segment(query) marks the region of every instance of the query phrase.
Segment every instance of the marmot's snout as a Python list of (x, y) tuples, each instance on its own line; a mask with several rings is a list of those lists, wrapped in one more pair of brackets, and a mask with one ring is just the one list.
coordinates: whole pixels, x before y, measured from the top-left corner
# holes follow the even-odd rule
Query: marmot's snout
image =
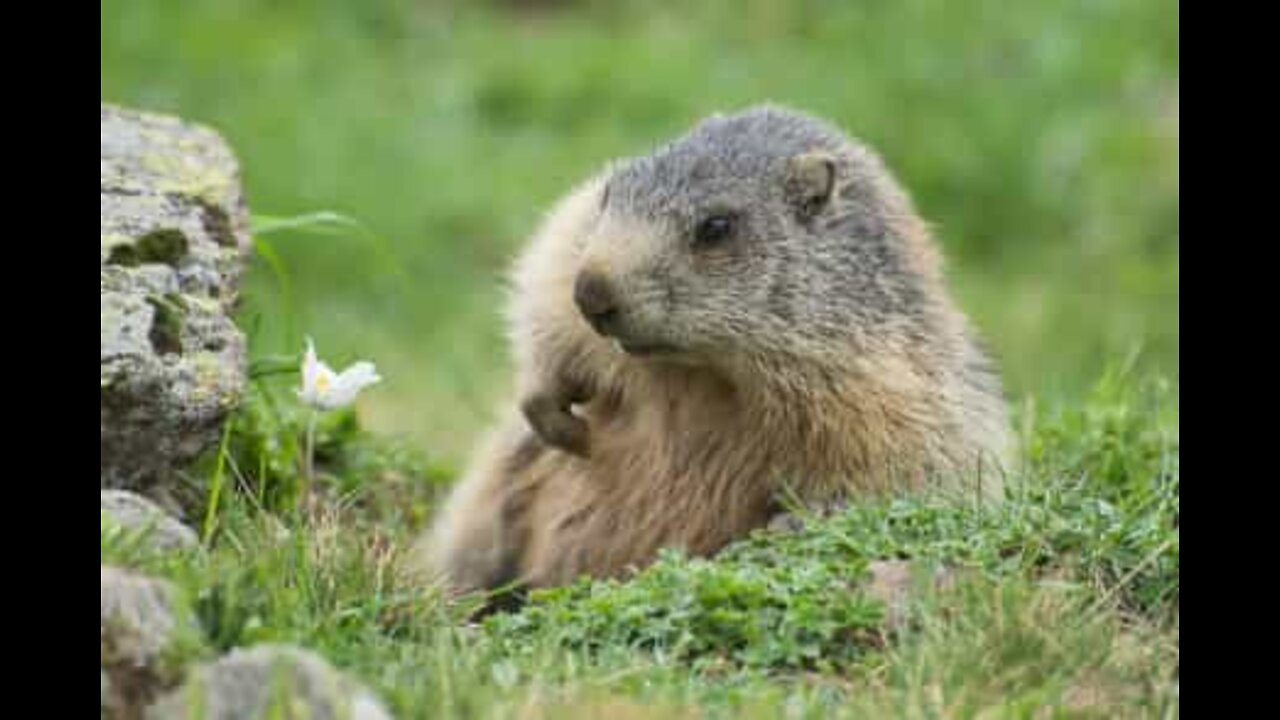
[(619, 313), (615, 293), (609, 281), (600, 273), (585, 269), (577, 275), (574, 287), (574, 300), (579, 310), (590, 325), (601, 335), (610, 336), (615, 329)]
[(640, 329), (644, 325), (638, 324), (634, 312), (628, 316), (624, 311), (619, 291), (610, 279), (597, 270), (582, 270), (575, 279), (573, 297), (579, 311), (597, 334), (614, 340), (617, 348), (630, 355), (637, 356), (650, 356), (669, 355), (677, 351), (677, 347), (667, 343)]

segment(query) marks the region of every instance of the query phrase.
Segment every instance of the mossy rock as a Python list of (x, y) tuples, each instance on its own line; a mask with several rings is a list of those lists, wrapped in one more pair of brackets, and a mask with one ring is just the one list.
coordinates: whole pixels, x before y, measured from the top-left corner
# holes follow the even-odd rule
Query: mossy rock
[(247, 213), (236, 158), (215, 131), (170, 117), (103, 105), (101, 115), (101, 364), (101, 487), (146, 490), (157, 485), (172, 485), (190, 463), (215, 444), (228, 413), (237, 406), (247, 383), (245, 341), (231, 317), (250, 243)]

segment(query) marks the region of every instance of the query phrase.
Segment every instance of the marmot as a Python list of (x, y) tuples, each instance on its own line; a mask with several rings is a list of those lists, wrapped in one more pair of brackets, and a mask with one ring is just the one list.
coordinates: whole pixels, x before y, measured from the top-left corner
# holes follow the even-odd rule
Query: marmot
[(517, 369), (517, 395), (419, 545), (416, 563), (452, 591), (560, 585), (584, 575), (606, 577), (643, 567), (665, 546), (707, 556), (779, 516), (786, 495), (817, 508), (877, 493), (907, 491), (938, 483), (991, 497), (1011, 459), (1012, 439), (1001, 382), (989, 356), (943, 285), (940, 254), (906, 194), (873, 152), (824, 120), (770, 104), (705, 119), (682, 137), (644, 156), (613, 163), (555, 206), (515, 265), (509, 322)]

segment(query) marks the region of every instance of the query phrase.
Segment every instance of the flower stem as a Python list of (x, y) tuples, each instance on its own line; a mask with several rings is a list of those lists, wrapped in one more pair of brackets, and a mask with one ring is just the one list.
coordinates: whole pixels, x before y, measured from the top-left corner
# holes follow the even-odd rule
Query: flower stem
[(314, 466), (315, 436), (319, 412), (313, 409), (310, 414), (307, 427), (305, 445), (305, 453), (304, 484), (302, 501), (305, 501), (310, 494), (314, 481)]

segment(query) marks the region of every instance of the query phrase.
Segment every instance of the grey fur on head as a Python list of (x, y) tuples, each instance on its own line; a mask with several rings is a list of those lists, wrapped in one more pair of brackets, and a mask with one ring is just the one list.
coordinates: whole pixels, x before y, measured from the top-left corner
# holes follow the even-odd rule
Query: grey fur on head
[(874, 153), (830, 124), (797, 111), (774, 106), (761, 106), (704, 120), (684, 136), (646, 156), (622, 162), (609, 174), (596, 229), (586, 240), (584, 272), (598, 275), (596, 298), (607, 285), (612, 313), (603, 332), (633, 345), (710, 356), (728, 352), (782, 354), (804, 351), (836, 353), (860, 349), (869, 334), (923, 336), (929, 334), (927, 300), (919, 273), (912, 270), (902, 223), (914, 216), (907, 199)]

